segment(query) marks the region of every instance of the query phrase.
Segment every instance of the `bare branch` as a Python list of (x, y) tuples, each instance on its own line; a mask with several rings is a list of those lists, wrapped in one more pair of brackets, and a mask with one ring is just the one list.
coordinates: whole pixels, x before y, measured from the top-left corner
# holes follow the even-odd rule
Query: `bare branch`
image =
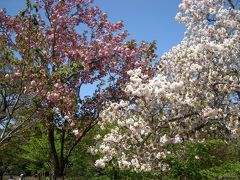
[(17, 132), (25, 123), (29, 122), (29, 121), (33, 116), (35, 114), (36, 110), (32, 112), (29, 117), (18, 125), (8, 133), (4, 138), (4, 136), (2, 137), (1, 135), (0, 142), (0, 147), (3, 143), (4, 142), (10, 138), (14, 135), (16, 134), (14, 133), (18, 133)]

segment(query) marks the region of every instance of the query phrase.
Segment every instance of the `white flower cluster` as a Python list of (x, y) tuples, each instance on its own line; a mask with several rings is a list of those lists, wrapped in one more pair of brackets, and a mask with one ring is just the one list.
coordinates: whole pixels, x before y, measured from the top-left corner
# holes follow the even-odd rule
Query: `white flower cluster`
[(160, 170), (165, 171), (170, 168), (166, 161), (166, 157), (169, 153), (168, 148), (169, 144), (174, 144), (193, 139), (202, 140), (214, 134), (221, 132), (222, 127), (229, 131), (229, 135), (238, 137), (240, 110), (240, 16), (239, 10), (229, 6), (225, 0), (183, 0), (179, 7), (181, 8), (176, 18), (187, 26), (187, 30), (182, 43), (172, 49), (162, 57), (159, 63), (161, 66), (157, 77), (150, 78), (142, 73), (140, 69), (132, 70), (128, 72), (131, 82), (126, 85), (125, 91), (129, 96), (130, 101), (122, 101), (118, 103), (110, 103), (101, 114), (102, 120), (99, 125), (110, 132), (102, 138), (102, 142), (95, 147), (92, 151), (103, 154), (103, 158), (96, 162), (97, 167), (103, 168), (106, 162), (112, 161), (115, 165), (123, 169), (133, 168), (136, 171), (143, 171)]

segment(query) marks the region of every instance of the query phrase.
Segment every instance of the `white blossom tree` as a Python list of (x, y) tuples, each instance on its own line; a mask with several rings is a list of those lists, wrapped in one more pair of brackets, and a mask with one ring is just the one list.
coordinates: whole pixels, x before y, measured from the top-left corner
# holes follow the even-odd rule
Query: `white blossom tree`
[(198, 141), (202, 141), (207, 138), (221, 137), (227, 140), (239, 137), (240, 101), (240, 20), (239, 1), (223, 0), (184, 0), (179, 6), (180, 10), (176, 17), (177, 20), (185, 24), (187, 29), (183, 41), (163, 56), (159, 62), (159, 70), (157, 74), (153, 79), (142, 73), (141, 68), (128, 72), (132, 80), (126, 86), (125, 91), (129, 96), (129, 100), (123, 100), (119, 103), (110, 103), (106, 105), (106, 109), (101, 113), (102, 120), (99, 125), (108, 133), (101, 138), (99, 134), (96, 138), (102, 139), (96, 146), (89, 148), (89, 152), (102, 154), (102, 158), (96, 161), (95, 165), (99, 168), (104, 168), (107, 162), (111, 162), (122, 169), (133, 169), (136, 171), (145, 171), (158, 170), (165, 171), (170, 168), (165, 159), (168, 153), (172, 153), (167, 149), (170, 145), (194, 140)]

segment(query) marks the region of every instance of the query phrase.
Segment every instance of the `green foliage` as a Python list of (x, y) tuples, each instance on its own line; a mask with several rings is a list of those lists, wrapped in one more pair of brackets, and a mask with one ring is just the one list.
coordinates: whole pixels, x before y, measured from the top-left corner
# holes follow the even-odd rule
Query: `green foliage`
[(168, 158), (172, 168), (169, 173), (172, 178), (182, 177), (186, 177), (192, 179), (197, 179), (221, 177), (239, 177), (239, 156), (238, 151), (239, 151), (234, 143), (227, 143), (221, 140), (213, 140), (207, 141), (203, 143), (189, 143), (184, 146), (182, 145), (174, 148), (175, 152), (171, 154)]
[(110, 179), (129, 179), (133, 180), (146, 179), (163, 179), (165, 178), (164, 175), (159, 172), (136, 172), (132, 170), (121, 170), (112, 166), (108, 166), (104, 171), (105, 177), (108, 177)]
[(3, 144), (0, 148), (0, 173), (16, 174), (17, 175), (23, 173), (27, 173), (27, 169), (25, 172), (25, 168), (27, 164), (27, 162), (23, 159), (18, 157), (18, 154), (22, 153), (20, 147), (23, 142), (24, 144), (24, 140), (23, 136), (19, 136), (18, 138), (15, 138), (8, 142)]
[(48, 172), (52, 169), (51, 164), (49, 160), (50, 159), (49, 154), (49, 147), (47, 137), (46, 135), (42, 134), (41, 136), (35, 137), (34, 136), (30, 138), (27, 144), (22, 146), (23, 153), (18, 156), (29, 162), (27, 166), (27, 169), (34, 173), (39, 174), (39, 173)]
[(201, 170), (200, 172), (201, 176), (207, 179), (212, 179), (216, 177), (223, 178), (233, 178), (240, 177), (240, 162), (226, 162), (219, 166), (216, 166), (205, 170)]

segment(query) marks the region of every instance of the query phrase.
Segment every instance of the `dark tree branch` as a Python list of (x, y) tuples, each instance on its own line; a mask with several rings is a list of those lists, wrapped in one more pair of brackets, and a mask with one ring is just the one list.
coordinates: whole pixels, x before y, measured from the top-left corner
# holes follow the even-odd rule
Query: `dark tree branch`
[(96, 125), (98, 121), (91, 121), (91, 122), (85, 129), (79, 138), (74, 142), (72, 146), (69, 150), (65, 158), (65, 161), (66, 163), (71, 154), (73, 150), (76, 146), (88, 132)]
[(192, 112), (194, 113), (190, 113), (183, 116), (175, 117), (169, 120), (169, 122), (173, 122), (176, 121), (190, 117), (195, 115), (199, 115), (198, 112)]
[(235, 7), (232, 1), (233, 0), (228, 0), (228, 4), (229, 3), (231, 8), (235, 9)]

